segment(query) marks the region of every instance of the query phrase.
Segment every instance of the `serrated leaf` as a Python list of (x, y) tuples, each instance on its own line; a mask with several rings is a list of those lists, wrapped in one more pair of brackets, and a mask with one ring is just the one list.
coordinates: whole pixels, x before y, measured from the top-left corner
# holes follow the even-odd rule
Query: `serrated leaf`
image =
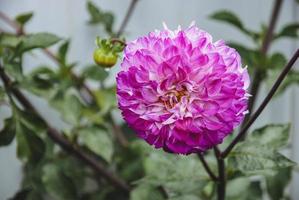
[(159, 152), (155, 151), (145, 158), (144, 165), (146, 176), (142, 181), (142, 182), (156, 186), (162, 186), (165, 190), (170, 198), (177, 196), (183, 196), (187, 194), (192, 194), (198, 196), (202, 195), (203, 189), (209, 181), (209, 178), (202, 166), (197, 157), (192, 156), (184, 157), (176, 155), (171, 154), (167, 154), (164, 152)]
[(146, 185), (141, 185), (133, 189), (133, 190), (130, 194), (130, 200), (163, 200), (165, 199), (161, 193), (158, 189), (150, 185), (148, 185), (144, 184)]
[(249, 141), (252, 143), (257, 143), (257, 144), (266, 146), (270, 149), (272, 149), (276, 150), (281, 147), (286, 145), (288, 141), (289, 137), (290, 128), (290, 124), (271, 124), (255, 130), (250, 135), (248, 138), (248, 142)]
[(229, 160), (229, 165), (246, 175), (262, 175), (260, 174), (269, 175), (275, 173), (275, 171), (280, 169), (289, 167), (294, 165), (295, 163), (279, 153), (270, 149), (266, 146), (262, 146), (256, 142), (243, 142), (238, 145), (228, 156)]
[(87, 146), (90, 150), (97, 154), (101, 156), (108, 162), (110, 162), (112, 158), (113, 150), (113, 143), (106, 130), (102, 128), (94, 126), (95, 127), (91, 127), (85, 128), (79, 131), (79, 139), (82, 140), (83, 145)]
[(284, 26), (280, 32), (273, 37), (276, 39), (282, 37), (298, 38), (297, 37), (299, 36), (298, 33), (299, 27), (299, 23), (291, 23), (293, 24), (289, 24), (285, 26)]
[(13, 140), (15, 136), (16, 130), (15, 120), (13, 118), (9, 118), (4, 121), (4, 127), (1, 131), (0, 129), (0, 147), (3, 146), (9, 145)]
[(284, 191), (291, 179), (291, 176), (292, 172), (291, 168), (280, 169), (274, 176), (267, 176), (266, 179), (267, 191), (272, 200), (279, 200), (283, 199), (284, 195)]
[(60, 39), (59, 37), (53, 34), (49, 33), (35, 33), (37, 34), (32, 34), (24, 36), (22, 40), (22, 42), (19, 48), (19, 52), (21, 53), (37, 48), (46, 48), (58, 42)]
[(99, 81), (103, 81), (108, 77), (109, 73), (102, 68), (98, 66), (94, 65), (90, 65), (92, 66), (85, 67), (82, 73), (85, 78), (94, 80)]
[(33, 17), (33, 12), (26, 12), (28, 13), (23, 13), (18, 15), (18, 16), (15, 17), (15, 19), (19, 24), (23, 26), (24, 25)]
[(58, 200), (72, 200), (77, 199), (77, 193), (75, 184), (73, 183), (71, 179), (64, 174), (64, 172), (59, 169), (59, 167), (54, 164), (48, 164), (43, 167), (43, 170), (42, 181), (45, 187), (47, 192), (54, 198)]

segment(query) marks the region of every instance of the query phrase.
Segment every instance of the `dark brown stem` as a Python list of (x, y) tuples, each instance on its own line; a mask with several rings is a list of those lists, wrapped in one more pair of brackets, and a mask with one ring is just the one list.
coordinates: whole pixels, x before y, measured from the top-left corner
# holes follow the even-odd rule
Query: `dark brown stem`
[(220, 200), (225, 200), (226, 182), (225, 167), (225, 163), (224, 158), (221, 157), (221, 153), (217, 146), (213, 148), (215, 149), (214, 150), (215, 156), (217, 160), (218, 168), (218, 173), (217, 190), (217, 199)]
[(36, 109), (30, 102), (23, 94), (23, 93), (16, 88), (12, 87), (12, 83), (10, 79), (5, 72), (3, 67), (0, 65), (0, 76), (4, 85), (10, 91), (11, 91), (16, 98), (21, 104), (25, 108), (23, 109), (28, 109), (38, 116), (44, 121), (48, 128), (47, 132), (49, 137), (57, 144), (63, 149), (71, 155), (81, 160), (93, 169), (108, 181), (116, 187), (128, 192), (130, 191), (130, 187), (120, 178), (106, 169), (104, 165), (96, 160), (92, 157), (85, 153), (80, 149), (74, 146), (66, 139), (55, 129), (49, 125), (49, 124), (39, 113)]
[(112, 38), (110, 39), (111, 43), (118, 43), (124, 46), (128, 45), (124, 42), (124, 41), (117, 38)]
[(275, 27), (277, 23), (278, 18), (282, 5), (283, 0), (276, 0), (273, 9), (272, 14), (271, 16), (269, 25), (264, 39), (263, 42), (261, 49), (261, 53), (266, 54), (270, 46), (271, 42), (273, 38), (273, 34)]
[(216, 182), (218, 179), (214, 173), (213, 173), (205, 159), (203, 154), (201, 153), (199, 153), (197, 154), (204, 168), (212, 180)]
[(245, 126), (244, 126), (236, 137), (232, 142), (225, 150), (221, 155), (223, 159), (224, 158), (225, 158), (239, 141), (241, 140), (244, 135), (261, 113), (270, 101), (280, 85), (298, 58), (299, 56), (299, 49), (297, 49), (297, 50), (294, 54), (290, 60), (284, 68), (275, 82), (268, 94), (263, 101), (256, 111), (248, 121)]
[[(274, 4), (267, 31), (263, 40), (262, 45), (260, 50), (261, 54), (266, 55), (272, 42), (274, 30), (277, 23), (278, 18), (282, 5), (283, 0), (276, 0)], [(261, 67), (259, 67), (254, 71), (252, 85), (250, 91), (251, 97), (249, 100), (248, 104), (248, 108), (249, 114), (245, 116), (245, 118), (241, 126), (243, 128), (250, 117), (251, 113), (253, 110), (261, 83), (263, 79), (261, 72), (259, 69)]]
[(131, 0), (131, 2), (127, 11), (123, 20), (119, 29), (116, 34), (116, 36), (117, 38), (121, 36), (123, 33), (131, 16), (133, 12), (137, 2), (139, 1), (137, 0)]

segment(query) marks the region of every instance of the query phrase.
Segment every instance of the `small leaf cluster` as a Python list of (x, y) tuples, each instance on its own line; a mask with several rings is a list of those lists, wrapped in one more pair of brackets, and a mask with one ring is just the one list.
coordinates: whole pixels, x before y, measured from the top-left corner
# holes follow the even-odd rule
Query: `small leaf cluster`
[(87, 8), (90, 18), (88, 22), (88, 23), (92, 25), (96, 25), (98, 24), (103, 26), (108, 34), (109, 36), (115, 35), (113, 28), (114, 20), (115, 22), (114, 15), (110, 12), (104, 11), (102, 10), (91, 1), (88, 1), (87, 4)]

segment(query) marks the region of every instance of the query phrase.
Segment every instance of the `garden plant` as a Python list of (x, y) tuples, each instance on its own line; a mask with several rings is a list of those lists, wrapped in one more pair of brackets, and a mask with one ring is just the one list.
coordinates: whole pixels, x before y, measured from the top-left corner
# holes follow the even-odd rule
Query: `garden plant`
[[(273, 9), (268, 23), (262, 25), (260, 30), (251, 30), (246, 27), (235, 13), (223, 9), (211, 14), (209, 18), (232, 26), (252, 40), (254, 47), (248, 47), (235, 41), (212, 40), (212, 35), (193, 22), (187, 27), (182, 27), (172, 30), (164, 24), (162, 29), (151, 32), (132, 41), (126, 41), (126, 27), (139, 1), (132, 0), (119, 29), (115, 27), (113, 13), (103, 10), (91, 0), (85, 4), (90, 17), (87, 26), (102, 26), (104, 31), (99, 33), (99, 37), (89, 39), (95, 40), (94, 63), (88, 63), (84, 66), (78, 66), (76, 62), (70, 61), (67, 57), (71, 39), (63, 39), (56, 35), (44, 32), (30, 33), (26, 31), (26, 24), (33, 20), (33, 12), (22, 13), (14, 18), (8, 17), (7, 13), (0, 12), (0, 19), (12, 29), (0, 29), (0, 106), (9, 108), (11, 115), (4, 120), (4, 125), (0, 131), (0, 147), (4, 148), (15, 140), (18, 158), (23, 162), (23, 178), (20, 190), (10, 199), (15, 200), (38, 200), (43, 199), (72, 200), (80, 199), (85, 200), (208, 200), (212, 199), (225, 200), (255, 200), (267, 198), (274, 200), (289, 200), (289, 186), (293, 171), (298, 165), (287, 157), (291, 124), (269, 124), (254, 130), (250, 129), (271, 100), (282, 94), (288, 87), (299, 83), (299, 72), (292, 69), (299, 55), (298, 48), (289, 59), (281, 52), (270, 53), (271, 45), (281, 39), (298, 40), (299, 23), (295, 22), (281, 27), (276, 27), (284, 0), (273, 0)], [(57, 128), (32, 101), (32, 97), (43, 99), (51, 109), (56, 110), (65, 124), (65, 128)], [(35, 55), (39, 50), (52, 60), (52, 64), (37, 66), (30, 72), (24, 72), (23, 55)], [(261, 104), (255, 103), (261, 86), (266, 83), (271, 85)], [(107, 84), (110, 68), (119, 68), (113, 85)], [(121, 124), (117, 123), (115, 111), (120, 110), (124, 120)], [(56, 45), (58, 51), (53, 51), (51, 45)]]

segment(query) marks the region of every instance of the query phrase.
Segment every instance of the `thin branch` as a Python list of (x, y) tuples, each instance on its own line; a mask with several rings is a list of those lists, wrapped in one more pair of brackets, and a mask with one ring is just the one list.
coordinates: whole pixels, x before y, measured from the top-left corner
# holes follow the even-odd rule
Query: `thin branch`
[(220, 200), (225, 200), (226, 183), (225, 166), (225, 162), (223, 158), (221, 157), (221, 153), (217, 146), (215, 146), (214, 149), (215, 156), (217, 160), (218, 168), (218, 174), (217, 191), (217, 199)]
[(23, 31), (21, 26), (16, 22), (13, 20), (12, 20), (6, 15), (2, 12), (0, 10), (0, 19), (1, 19), (10, 26), (14, 29), (15, 29), (18, 35), (22, 34)]
[(199, 153), (197, 154), (203, 166), (210, 177), (213, 181), (217, 181), (218, 179), (214, 173), (213, 173), (205, 159), (203, 154)]
[(299, 56), (299, 49), (297, 49), (297, 50), (294, 54), (290, 60), (284, 68), (275, 82), (268, 94), (263, 101), (257, 110), (248, 121), (245, 126), (244, 126), (236, 137), (232, 142), (225, 150), (221, 155), (224, 159), (234, 147), (242, 138), (247, 131), (255, 121), (267, 105), (272, 98), (275, 93), (282, 82), (287, 75), (290, 70), (298, 58)]
[(74, 146), (66, 139), (55, 129), (49, 125), (49, 124), (39, 113), (36, 109), (31, 103), (23, 94), (23, 93), (16, 88), (12, 86), (12, 82), (5, 72), (3, 67), (0, 65), (0, 76), (6, 88), (7, 88), (13, 93), (16, 98), (22, 105), (26, 109), (28, 109), (34, 113), (40, 118), (44, 121), (47, 126), (47, 133), (50, 138), (63, 149), (70, 154), (81, 160), (93, 169), (102, 176), (109, 182), (115, 186), (127, 192), (131, 191), (130, 190), (130, 186), (128, 185), (120, 178), (106, 169), (104, 165), (93, 158), (78, 148)]
[[(273, 8), (268, 27), (267, 31), (263, 40), (262, 45), (260, 50), (261, 54), (266, 55), (272, 42), (274, 30), (276, 26), (278, 19), (279, 14), (282, 6), (282, 0), (276, 0), (274, 4)], [(261, 73), (257, 68), (254, 72), (252, 84), (250, 91), (250, 94), (253, 96), (249, 99), (248, 106), (249, 113), (250, 114), (246, 115), (241, 127), (243, 128), (250, 117), (252, 110), (253, 110), (260, 87), (262, 80)]]
[(131, 2), (124, 18), (119, 29), (116, 34), (116, 37), (120, 37), (124, 31), (126, 26), (127, 26), (129, 20), (133, 12), (137, 2), (139, 1), (137, 0), (131, 0)]
[(107, 170), (107, 168), (101, 163), (96, 160), (91, 156), (87, 154), (86, 154), (78, 148), (72, 145), (69, 141), (62, 137), (61, 136), (61, 135), (57, 130), (50, 127), (48, 129), (48, 134), (51, 139), (63, 149), (70, 154), (83, 161), (108, 181), (116, 187), (128, 192), (130, 191), (130, 186), (123, 180), (119, 177)]
[(266, 54), (269, 48), (273, 37), (273, 33), (276, 25), (277, 23), (278, 18), (282, 5), (283, 0), (276, 0), (273, 9), (272, 14), (271, 16), (269, 25), (267, 30), (266, 35), (263, 41), (263, 43), (261, 49), (261, 53)]

